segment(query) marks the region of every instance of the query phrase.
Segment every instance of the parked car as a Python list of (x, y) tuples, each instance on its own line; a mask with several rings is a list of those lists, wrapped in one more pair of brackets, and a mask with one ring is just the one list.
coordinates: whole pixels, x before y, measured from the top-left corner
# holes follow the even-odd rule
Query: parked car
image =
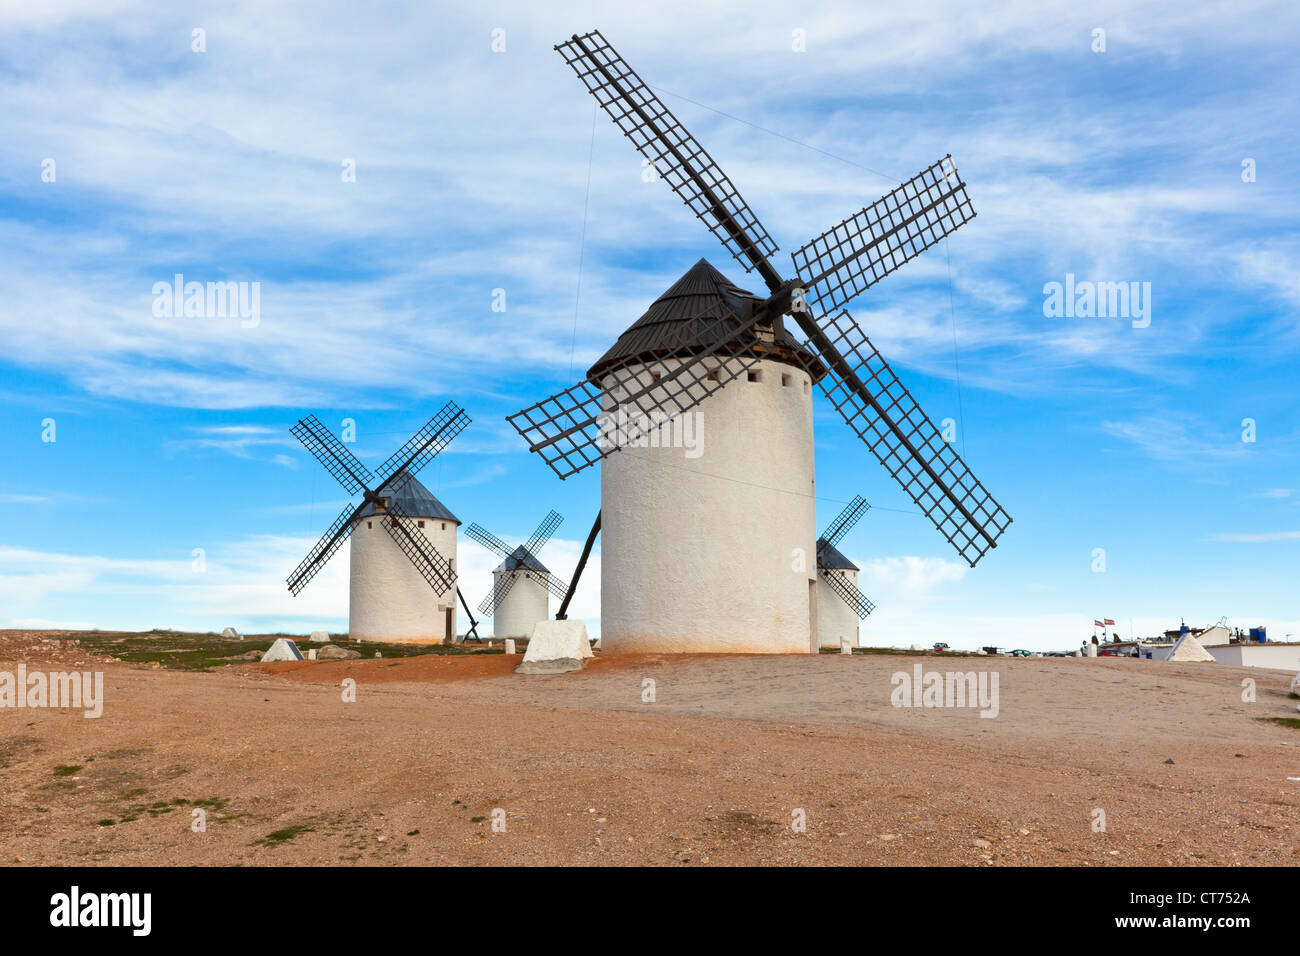
[(950, 646), (946, 643), (941, 642), (937, 642), (933, 645), (933, 649), (937, 651), (943, 651), (950, 650)]
[(1015, 649), (1011, 651), (1011, 656), (1016, 657), (1030, 657), (1032, 653), (1027, 650), (1021, 649)]

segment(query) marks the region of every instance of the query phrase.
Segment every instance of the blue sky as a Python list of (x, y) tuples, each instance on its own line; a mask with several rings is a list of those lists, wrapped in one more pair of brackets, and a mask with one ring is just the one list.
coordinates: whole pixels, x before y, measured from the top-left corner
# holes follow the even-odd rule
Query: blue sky
[[(852, 312), (934, 420), (957, 420), (959, 450), (1016, 522), (977, 569), (968, 569), (819, 396), (815, 400), (819, 525), (859, 493), (875, 507), (843, 543), (878, 611), (862, 626), (864, 643), (1072, 647), (1105, 615), (1125, 634), (1219, 620), (1300, 635), (1300, 431), (1296, 379), (1300, 277), (1297, 13), (1289, 4), (998, 4), (979, 14), (960, 2), (881, 5), (665, 3), (616, 11), (608, 5), (224, 4), (50, 3), (0, 11), (0, 238), (0, 441), (0, 626), (342, 629), (346, 620), (346, 551), (297, 599), (282, 584), (346, 498), (287, 431), (307, 411), (337, 430), (354, 418), (359, 456), (374, 466), (451, 397), (475, 422), (421, 477), (461, 518), (521, 540), (551, 507), (568, 519), (542, 557), (566, 577), (599, 503), (596, 469), (562, 483), (523, 446), (503, 416), (566, 386), (701, 255), (751, 290), (762, 282), (745, 274), (661, 182), (642, 182), (640, 160), (550, 47), (572, 33), (599, 27), (722, 165), (782, 249), (774, 261), (789, 273), (788, 253), (950, 151), (967, 182), (979, 218), (854, 302)], [(1043, 286), (1072, 273), (1080, 280), (1150, 282), (1151, 326), (1117, 318), (1046, 318)], [(260, 282), (260, 321), (154, 316), (152, 286), (180, 272), (189, 280)], [(487, 590), (491, 557), (462, 539), (463, 586), (472, 602)], [(599, 628), (598, 558), (586, 575), (573, 610)], [(493, 289), (506, 290), (506, 312), (492, 312)], [(205, 30), (206, 52), (191, 51), (193, 29)], [(356, 160), (356, 182), (342, 182), (343, 160)]]

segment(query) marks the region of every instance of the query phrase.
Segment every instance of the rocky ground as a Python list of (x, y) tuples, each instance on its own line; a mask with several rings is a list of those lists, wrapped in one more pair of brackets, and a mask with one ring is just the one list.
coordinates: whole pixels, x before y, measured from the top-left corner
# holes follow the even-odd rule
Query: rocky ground
[[(91, 720), (72, 710), (0, 708), (0, 862), (40, 864), (645, 864), (662, 865), (795, 864), (1092, 865), (1294, 864), (1300, 861), (1300, 780), (1300, 736), (1287, 673), (1257, 669), (1116, 659), (985, 659), (877, 655), (679, 658), (602, 655), (580, 674), (524, 678), (509, 673), (520, 658), (488, 654), (216, 666), (208, 672), (119, 660), (72, 633), (0, 632), (0, 671), (80, 669), (104, 672), (104, 716)], [(922, 668), (999, 673), (998, 716), (981, 719), (978, 709), (892, 707), (893, 676)], [(1256, 701), (1242, 701), (1244, 678), (1256, 681)]]

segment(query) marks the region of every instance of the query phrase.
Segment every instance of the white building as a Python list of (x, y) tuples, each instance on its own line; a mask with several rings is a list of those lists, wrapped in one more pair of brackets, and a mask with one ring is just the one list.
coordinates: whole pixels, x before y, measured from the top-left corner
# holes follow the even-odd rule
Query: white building
[(545, 584), (549, 571), (537, 558), (520, 546), (493, 571), (494, 595), (502, 593), (503, 579), (513, 577), (514, 581), (495, 603), (493, 611), (493, 633), (496, 638), (531, 638), (536, 623), (549, 619), (549, 592)]
[(1235, 644), (1210, 646), (1205, 649), (1220, 663), (1238, 666), (1257, 667), (1290, 671), (1294, 673), (1300, 670), (1300, 643), (1266, 642), (1242, 642)]
[[(456, 604), (457, 530), (461, 522), (415, 478), (410, 478), (396, 496), (382, 499), (380, 505), (366, 505), (351, 536), (349, 634), (354, 640), (396, 643), (434, 644), (455, 641), (457, 614)], [(450, 564), (453, 581), (449, 591), (439, 594), (390, 536), (383, 524), (387, 507), (394, 501)]]
[[(854, 648), (859, 645), (859, 617), (856, 609), (852, 607), (819, 575), (817, 582), (817, 614), (819, 646), (839, 648), (842, 639), (847, 639)], [(822, 545), (821, 563), (827, 575), (836, 575), (851, 593), (857, 593), (859, 568), (831, 544)]]
[[(797, 341), (785, 332), (779, 340), (761, 344), (766, 357), (713, 392), (676, 421), (602, 459), (602, 647), (607, 651), (810, 653), (818, 648), (811, 376), (802, 363)], [(605, 387), (604, 406), (607, 416), (617, 416), (631, 389), (653, 383), (717, 333), (716, 317), (736, 321), (748, 306), (763, 301), (736, 287), (702, 259), (629, 328), (587, 374)], [(601, 375), (602, 369), (630, 358), (641, 358), (636, 383)], [(714, 382), (724, 362), (740, 368), (740, 358), (711, 358)]]

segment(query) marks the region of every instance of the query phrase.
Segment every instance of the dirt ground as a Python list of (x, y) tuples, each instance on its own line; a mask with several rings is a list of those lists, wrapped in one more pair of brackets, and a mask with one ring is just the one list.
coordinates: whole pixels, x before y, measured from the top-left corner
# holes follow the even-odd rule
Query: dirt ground
[[(1298, 716), (1283, 671), (1114, 659), (947, 659), (941, 656), (701, 657), (599, 656), (581, 673), (541, 678), (512, 675), (518, 656), (480, 655), (224, 666), (205, 674), (96, 657), (64, 635), (0, 631), (0, 671), (82, 669), (104, 672), (104, 716), (91, 720), (72, 710), (0, 708), (0, 864), (595, 864), (1240, 865), (1300, 863), (1300, 780), (1300, 729), (1259, 718)], [(894, 707), (891, 676), (926, 669), (998, 673), (998, 715), (981, 719), (978, 709)], [(1242, 678), (1257, 681), (1256, 702), (1242, 702)], [(343, 701), (346, 680), (355, 681), (355, 702)]]

